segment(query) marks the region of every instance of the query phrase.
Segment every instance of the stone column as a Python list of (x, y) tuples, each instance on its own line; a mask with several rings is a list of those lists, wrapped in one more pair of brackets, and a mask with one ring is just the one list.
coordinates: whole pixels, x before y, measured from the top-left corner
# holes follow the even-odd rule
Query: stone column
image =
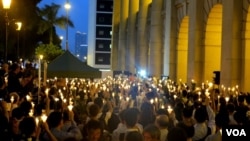
[(125, 56), (126, 58), (127, 41), (126, 34), (127, 36), (127, 25), (128, 11), (128, 7), (129, 1), (127, 0), (121, 0), (120, 7), (120, 17), (119, 34), (119, 42), (118, 51), (120, 56), (118, 57), (118, 61), (119, 69), (123, 71), (125, 70), (126, 59)]
[(148, 33), (146, 33), (147, 15), (148, 11), (148, 7), (152, 0), (140, 0), (139, 5), (138, 22), (138, 30), (137, 34), (138, 40), (137, 38), (138, 44), (138, 49), (139, 47), (138, 54), (138, 63), (139, 63), (137, 67), (138, 70), (142, 70), (140, 69), (146, 70), (147, 68), (147, 60), (148, 44), (147, 37)]
[(222, 63), (221, 72), (221, 84), (225, 85), (227, 87), (231, 87), (237, 85), (239, 85), (240, 81), (241, 71), (241, 64), (242, 36), (241, 31), (242, 33), (242, 1), (234, 0), (223, 0), (222, 2), (223, 6), (223, 10), (222, 35), (222, 48), (221, 65)]
[(203, 45), (204, 33), (204, 13), (203, 8), (204, 2), (201, 0), (190, 0), (188, 11), (190, 17), (189, 20), (189, 31), (188, 54), (188, 70), (187, 77), (188, 77), (187, 81), (191, 81), (191, 79), (193, 79), (199, 84), (203, 82), (203, 72), (204, 57), (203, 59), (204, 53)]
[(176, 48), (177, 30), (176, 32), (177, 26), (177, 16), (175, 4), (175, 0), (166, 0), (165, 16), (164, 27), (164, 46), (163, 65), (164, 63), (163, 73), (165, 76), (169, 76), (172, 79), (176, 77), (176, 62), (175, 64), (176, 59), (175, 54)]
[(163, 0), (153, 0), (152, 3), (151, 15), (150, 28), (150, 34), (149, 51), (148, 70), (149, 74), (158, 78), (160, 78), (163, 73), (163, 50), (162, 43), (163, 39), (162, 16), (162, 10)]
[(128, 23), (128, 27), (127, 40), (128, 46), (126, 60), (126, 70), (127, 70), (134, 74), (136, 73), (135, 70), (135, 59), (136, 43), (137, 43), (136, 40), (136, 17), (137, 19), (136, 15), (139, 9), (139, 0), (129, 0), (129, 10)]
[(120, 0), (114, 0), (113, 3), (113, 9), (112, 26), (112, 40), (111, 57), (111, 69), (114, 70), (119, 70), (118, 59), (118, 55), (119, 51), (118, 53), (119, 36), (119, 30), (120, 14)]

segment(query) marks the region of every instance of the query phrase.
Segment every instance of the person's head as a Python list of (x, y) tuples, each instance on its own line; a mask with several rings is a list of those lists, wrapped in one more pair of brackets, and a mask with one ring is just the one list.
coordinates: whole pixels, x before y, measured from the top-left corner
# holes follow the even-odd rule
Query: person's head
[(179, 127), (175, 127), (170, 130), (169, 131), (167, 136), (167, 140), (170, 141), (187, 141), (188, 138), (187, 137), (186, 133), (183, 128)]
[(207, 111), (203, 108), (199, 107), (201, 108), (197, 108), (195, 112), (194, 117), (197, 123), (202, 123), (206, 121), (207, 119)]
[(182, 112), (182, 115), (184, 119), (186, 119), (191, 118), (193, 113), (193, 109), (188, 107), (185, 107)]
[(143, 131), (143, 135), (144, 141), (160, 141), (160, 138), (161, 134), (160, 130), (157, 126), (153, 124), (150, 124), (146, 126)]
[(217, 128), (219, 129), (228, 125), (229, 121), (229, 116), (221, 113), (217, 113), (219, 114), (216, 114), (215, 119), (215, 123)]
[(20, 72), (21, 70), (20, 66), (18, 65), (20, 64), (15, 63), (11, 65), (10, 70), (12, 72), (16, 73), (16, 74)]
[(94, 99), (94, 103), (98, 105), (100, 108), (101, 109), (102, 108), (104, 104), (103, 103), (103, 99), (100, 97), (98, 97)]
[(23, 101), (20, 105), (19, 107), (20, 107), (24, 115), (24, 116), (28, 116), (31, 109), (32, 109), (32, 105), (31, 102), (27, 101)]
[(227, 109), (229, 113), (233, 113), (235, 110), (235, 105), (232, 103), (228, 103), (227, 105)]
[(63, 116), (61, 112), (55, 111), (51, 113), (50, 113), (47, 119), (47, 123), (48, 123), (50, 129), (53, 128), (61, 127), (63, 124)]
[(239, 95), (238, 97), (238, 101), (240, 104), (244, 102), (245, 98), (245, 95)]
[(65, 122), (70, 120), (69, 110), (68, 112), (68, 110), (64, 110), (63, 113), (63, 121)]
[(192, 138), (194, 135), (195, 131), (194, 126), (187, 125), (184, 123), (180, 123), (176, 126), (181, 128), (186, 132), (187, 138)]
[(101, 122), (96, 120), (91, 120), (84, 126), (86, 126), (88, 137), (89, 140), (94, 141), (98, 141), (101, 137), (103, 130), (103, 128)]
[(3, 63), (2, 66), (2, 70), (5, 70), (3, 71), (8, 72), (9, 68), (9, 64), (7, 63)]
[(129, 128), (133, 128), (136, 124), (138, 120), (139, 113), (138, 109), (134, 108), (130, 108), (126, 110), (124, 114), (124, 121), (127, 127)]
[(96, 104), (91, 104), (88, 109), (89, 116), (93, 118), (97, 116), (100, 111), (100, 109), (98, 105)]
[(143, 141), (143, 137), (141, 133), (136, 131), (132, 131), (134, 132), (128, 132), (125, 137), (125, 141)]
[(167, 115), (160, 115), (156, 117), (156, 124), (160, 129), (164, 129), (168, 128), (169, 120), (169, 119)]
[(120, 120), (120, 122), (124, 123), (124, 117), (126, 110), (121, 110), (123, 111), (120, 111), (118, 115)]
[(24, 71), (24, 72), (22, 76), (23, 77), (23, 81), (25, 81), (27, 83), (31, 81), (33, 77), (32, 71), (31, 70), (28, 70)]
[(19, 129), (22, 135), (26, 136), (24, 137), (29, 137), (35, 132), (36, 128), (36, 123), (34, 118), (32, 117), (26, 117), (20, 122), (19, 127)]

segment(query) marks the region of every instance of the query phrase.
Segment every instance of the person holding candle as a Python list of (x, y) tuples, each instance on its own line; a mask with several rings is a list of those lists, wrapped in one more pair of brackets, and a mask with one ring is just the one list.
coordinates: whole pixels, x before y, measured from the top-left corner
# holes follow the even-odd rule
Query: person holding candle
[(56, 139), (51, 133), (46, 122), (44, 122), (38, 127), (36, 126), (36, 122), (34, 117), (25, 117), (20, 123), (19, 127), (20, 133), (20, 135), (16, 141), (24, 140), (30, 141), (28, 140), (32, 141), (36, 141), (39, 140), (40, 132), (41, 129), (40, 128), (44, 129), (49, 136), (50, 140), (51, 141), (57, 141)]
[(194, 117), (196, 121), (195, 125), (194, 126), (195, 132), (193, 137), (193, 141), (198, 141), (203, 140), (209, 135), (215, 133), (215, 114), (211, 107), (210, 108), (209, 102), (209, 98), (206, 98), (205, 101), (205, 107), (203, 108), (202, 106), (197, 108), (195, 111)]
[(82, 134), (80, 130), (77, 126), (76, 122), (74, 120), (74, 114), (72, 110), (64, 110), (63, 115), (63, 122), (62, 131), (71, 132), (75, 133), (76, 136), (74, 137), (78, 140), (81, 140), (82, 138)]
[[(62, 129), (64, 123), (63, 122), (63, 116), (62, 112), (55, 111), (51, 113), (50, 114), (47, 119), (47, 122), (49, 126), (50, 130), (50, 131), (55, 137), (58, 141), (62, 141), (66, 139), (66, 138), (73, 137), (76, 139), (80, 139), (78, 137), (79, 134), (75, 132), (69, 131), (70, 132), (64, 131)], [(51, 140), (49, 138), (49, 136), (46, 132), (43, 136), (43, 138), (47, 141)]]
[(145, 127), (149, 124), (155, 123), (154, 122), (156, 117), (155, 112), (155, 108), (154, 110), (153, 104), (152, 106), (149, 102), (145, 102), (143, 103), (142, 103), (140, 115), (139, 119), (139, 123), (144, 127)]

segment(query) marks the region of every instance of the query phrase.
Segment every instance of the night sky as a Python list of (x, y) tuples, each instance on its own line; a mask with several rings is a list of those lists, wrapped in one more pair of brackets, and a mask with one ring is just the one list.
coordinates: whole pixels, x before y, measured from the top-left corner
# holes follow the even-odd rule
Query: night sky
[[(68, 36), (69, 42), (69, 49), (73, 54), (75, 50), (74, 48), (75, 46), (75, 33), (78, 31), (87, 33), (88, 29), (88, 1), (90, 0), (69, 0), (70, 5), (71, 3), (71, 8), (69, 11), (69, 16), (70, 20), (74, 23), (74, 28), (70, 28), (69, 26), (68, 32), (69, 32)], [(59, 11), (58, 16), (63, 15), (67, 16), (66, 15), (66, 11), (64, 7), (64, 5), (66, 2), (66, 0), (42, 0), (39, 4), (39, 5), (37, 6), (42, 7), (46, 4), (49, 5), (52, 3), (58, 4), (61, 5), (61, 9)], [(56, 28), (58, 36), (63, 36), (63, 40), (62, 45), (63, 49), (65, 49), (65, 44), (66, 30), (64, 29)]]

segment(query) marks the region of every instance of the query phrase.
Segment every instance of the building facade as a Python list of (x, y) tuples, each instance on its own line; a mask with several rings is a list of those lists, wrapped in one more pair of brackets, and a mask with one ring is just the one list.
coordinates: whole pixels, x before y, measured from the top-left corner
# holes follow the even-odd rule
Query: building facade
[(112, 70), (129, 71), (136, 74), (139, 70), (146, 70), (147, 75), (158, 77), (167, 76), (176, 81), (180, 79), (184, 82), (190, 82), (193, 80), (200, 84), (207, 81), (213, 81), (215, 72), (220, 72), (220, 84), (227, 87), (238, 86), (241, 91), (250, 91), (250, 58), (248, 55), (250, 51), (250, 2), (247, 0), (115, 0), (113, 4), (112, 48), (111, 63)]
[(90, 0), (89, 3), (89, 9), (88, 38), (88, 43), (89, 47), (88, 52), (87, 63), (91, 66), (96, 68), (105, 69), (110, 69), (111, 44), (112, 24), (113, 3), (113, 0)]

